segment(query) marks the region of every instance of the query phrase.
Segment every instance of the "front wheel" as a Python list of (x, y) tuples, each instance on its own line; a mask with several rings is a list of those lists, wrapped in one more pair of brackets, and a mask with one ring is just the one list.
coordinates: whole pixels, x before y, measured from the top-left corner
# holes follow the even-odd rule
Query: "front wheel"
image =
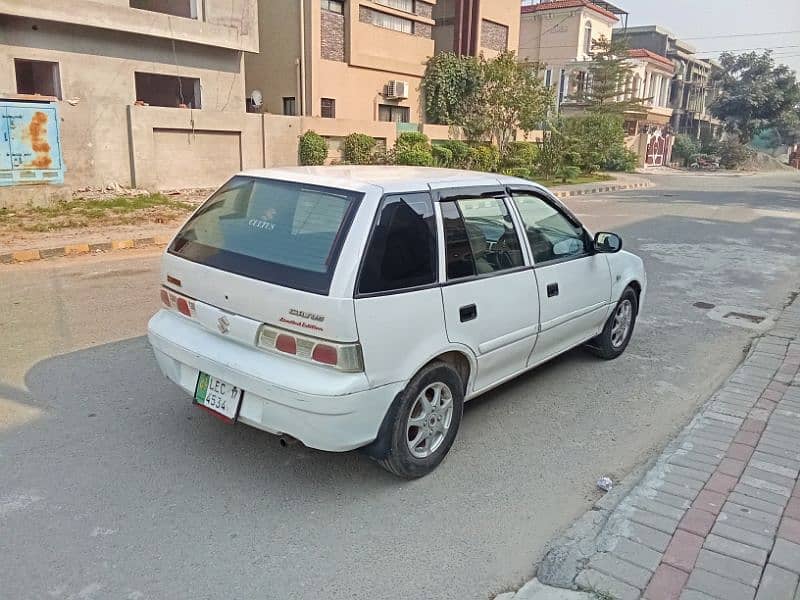
[(452, 367), (443, 363), (432, 363), (423, 369), (411, 380), (394, 405), (389, 426), (384, 433), (384, 439), (378, 443), (388, 450), (377, 462), (384, 468), (395, 475), (408, 479), (418, 478), (428, 474), (439, 465), (453, 444), (463, 414), (463, 384), (459, 375)]
[(592, 340), (587, 346), (595, 355), (608, 360), (615, 359), (623, 353), (629, 342), (633, 332), (638, 310), (638, 301), (636, 293), (632, 288), (627, 287), (607, 321), (601, 334)]

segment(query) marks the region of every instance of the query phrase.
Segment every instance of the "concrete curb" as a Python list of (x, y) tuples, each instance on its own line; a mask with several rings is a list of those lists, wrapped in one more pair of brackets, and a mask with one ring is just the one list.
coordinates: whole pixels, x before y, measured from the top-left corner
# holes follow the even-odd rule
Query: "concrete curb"
[[(52, 258), (82, 255), (136, 248), (167, 246), (173, 235), (157, 235), (155, 236), (127, 239), (98, 243), (78, 243), (62, 246), (37, 249), (27, 249), (4, 254), (0, 254), (0, 264), (6, 264), (25, 263)], [(641, 189), (653, 187), (655, 183), (648, 181), (642, 181), (634, 183), (609, 184), (592, 188), (572, 190), (553, 190), (554, 195), (559, 198), (565, 198), (618, 191)]]
[(561, 198), (565, 198), (584, 195), (588, 195), (618, 191), (622, 191), (654, 187), (656, 183), (649, 181), (644, 181), (640, 182), (623, 184), (610, 184), (594, 188), (570, 190), (551, 190), (556, 197)]
[(0, 254), (0, 264), (24, 263), (52, 258), (82, 255), (129, 249), (134, 249), (150, 247), (164, 247), (171, 241), (172, 234), (119, 240), (113, 240), (109, 242), (93, 243), (79, 243), (56, 247), (37, 249), (27, 249), (4, 254)]

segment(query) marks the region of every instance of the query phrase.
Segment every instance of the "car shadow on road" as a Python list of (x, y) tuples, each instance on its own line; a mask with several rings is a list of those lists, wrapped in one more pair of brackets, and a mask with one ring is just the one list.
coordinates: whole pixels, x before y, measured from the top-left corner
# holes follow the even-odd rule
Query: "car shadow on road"
[[(80, 350), (43, 360), (32, 367), (25, 377), (30, 393), (19, 399), (46, 409), (47, 417), (21, 426), (27, 429), (25, 436), (15, 436), (23, 445), (17, 448), (21, 453), (35, 447), (38, 460), (45, 460), (49, 448), (68, 449), (76, 468), (82, 460), (88, 463), (114, 456), (113, 470), (123, 469), (147, 488), (146, 473), (158, 463), (175, 477), (183, 477), (187, 472), (199, 470), (222, 485), (253, 487), (258, 482), (290, 489), (313, 482), (316, 489), (332, 492), (345, 482), (354, 494), (383, 487), (391, 488), (399, 484), (397, 479), (385, 473), (366, 457), (358, 452), (330, 453), (307, 448), (299, 444), (281, 448), (277, 437), (241, 424), (230, 427), (192, 405), (190, 397), (160, 374), (145, 336)], [(533, 377), (543, 377), (567, 363), (572, 368), (597, 360), (578, 348), (468, 404), (463, 425), (469, 425), (471, 409), (494, 400), (497, 404), (493, 410), (504, 411), (503, 397), (530, 384)], [(457, 445), (482, 445), (479, 432), (472, 441), (457, 440)], [(242, 484), (249, 479), (255, 484)]]
[(41, 361), (28, 370), (26, 381), (33, 402), (46, 405), (50, 417), (25, 426), (35, 428), (32, 438), (51, 441), (69, 438), (71, 452), (88, 456), (123, 456), (122, 461), (135, 472), (140, 465), (164, 463), (166, 468), (182, 473), (199, 469), (209, 470), (222, 481), (268, 480), (271, 487), (278, 481), (312, 480), (318, 485), (338, 486), (343, 482), (371, 481), (371, 488), (377, 479), (388, 483), (395, 481), (365, 457), (356, 453), (340, 455), (313, 450), (299, 445), (282, 448), (277, 437), (241, 424), (233, 426), (226, 425), (193, 405), (190, 398), (161, 374), (145, 337), (138, 337), (73, 352)]

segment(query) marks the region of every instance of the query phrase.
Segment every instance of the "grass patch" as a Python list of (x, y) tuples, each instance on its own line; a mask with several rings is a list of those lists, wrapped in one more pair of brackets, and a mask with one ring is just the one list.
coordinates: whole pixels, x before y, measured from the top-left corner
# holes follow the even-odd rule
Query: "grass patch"
[(159, 193), (131, 196), (119, 196), (106, 199), (76, 199), (64, 202), (60, 202), (48, 207), (28, 207), (0, 210), (0, 231), (44, 232), (95, 226), (127, 225), (151, 222), (160, 223), (171, 221), (187, 214), (195, 208), (193, 204), (173, 199)]
[(565, 184), (561, 179), (547, 179), (534, 176), (533, 180), (547, 187), (556, 187), (566, 185), (610, 181), (614, 180), (614, 177), (606, 174), (593, 174), (583, 175), (584, 174), (570, 180)]

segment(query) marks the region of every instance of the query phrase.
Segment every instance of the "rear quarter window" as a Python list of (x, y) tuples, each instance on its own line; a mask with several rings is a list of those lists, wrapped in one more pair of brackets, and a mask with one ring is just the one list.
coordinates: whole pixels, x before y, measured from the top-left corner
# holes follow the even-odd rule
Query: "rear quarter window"
[(431, 197), (428, 192), (385, 196), (382, 202), (363, 261), (357, 290), (361, 294), (388, 293), (435, 283), (437, 278), (436, 226)]
[(216, 192), (180, 231), (169, 250), (173, 254), (210, 266), (249, 277), (292, 288), (327, 294), (340, 249), (362, 195), (356, 192), (283, 181), (238, 176), (234, 178)]

